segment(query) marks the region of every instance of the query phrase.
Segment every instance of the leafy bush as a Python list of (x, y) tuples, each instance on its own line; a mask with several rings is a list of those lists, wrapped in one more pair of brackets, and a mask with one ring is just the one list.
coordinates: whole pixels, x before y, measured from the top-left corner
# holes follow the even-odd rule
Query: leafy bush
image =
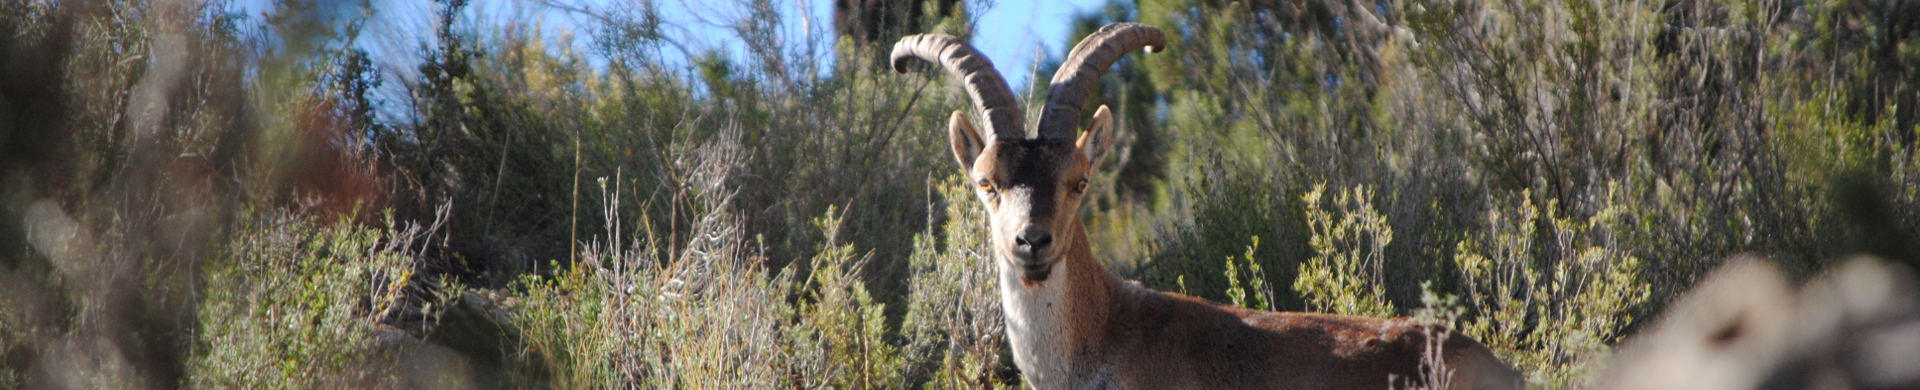
[(908, 377), (915, 380), (925, 377), (925, 388), (994, 388), (1009, 387), (1003, 365), (1004, 325), (997, 286), (999, 274), (991, 254), (985, 228), (987, 219), (984, 209), (973, 204), (973, 189), (957, 174), (935, 184), (935, 189), (944, 204), (944, 223), (938, 230), (928, 229), (915, 237), (915, 250), (909, 259), (912, 263), (909, 306), (901, 333), (907, 340), (908, 357), (921, 366)]
[(1366, 187), (1359, 187), (1337, 192), (1330, 201), (1339, 211), (1338, 215), (1323, 208), (1324, 185), (1301, 196), (1308, 206), (1307, 215), (1312, 236), (1309, 243), (1317, 254), (1301, 267), (1293, 288), (1305, 297), (1313, 311), (1379, 317), (1390, 316), (1395, 313), (1392, 305), (1384, 301), (1380, 288), (1385, 285), (1384, 248), (1392, 241), (1393, 233), (1385, 217), (1372, 209), (1368, 200), (1372, 194)]
[[(978, 250), (978, 241), (951, 241), (945, 249), (923, 234), (910, 261), (914, 261), (904, 322), (886, 317), (886, 304), (873, 298), (858, 272), (873, 258), (838, 240), (844, 215), (833, 208), (815, 221), (826, 245), (811, 259), (772, 273), (727, 212), (732, 193), (697, 194), (708, 207), (693, 233), (699, 239), (661, 259), (647, 256), (661, 252), (654, 241), (626, 242), (627, 250), (605, 250), (618, 243), (592, 245), (581, 255), (587, 262), (552, 277), (526, 277), (515, 285), (522, 293), (507, 305), (523, 349), (517, 353), (516, 378), (529, 386), (540, 383), (566, 388), (614, 386), (756, 388), (898, 388), (918, 384), (934, 388), (995, 386), (1001, 346), (998, 299), (990, 288), (995, 272)], [(956, 202), (946, 208), (953, 219), (943, 231), (950, 238), (978, 235), (979, 211)], [(941, 187), (945, 196), (967, 195), (965, 187), (954, 178)], [(705, 164), (728, 164), (728, 159), (706, 159)]]
[(315, 221), (282, 216), (264, 218), (241, 227), (243, 232), (232, 239), (221, 256), (209, 263), (204, 295), (197, 310), (202, 325), (196, 338), (189, 385), (198, 388), (238, 388), (391, 387), (398, 374), (384, 369), (389, 358), (374, 337), (382, 323), (400, 315), (413, 275), (416, 243), (426, 233), (418, 226), (398, 230), (362, 227), (350, 221), (324, 225)]
[(1508, 206), (1491, 209), (1487, 218), (1492, 225), (1487, 234), (1461, 242), (1453, 260), (1462, 271), (1467, 294), (1461, 305), (1476, 314), (1457, 325), (1462, 332), (1480, 340), (1527, 375), (1530, 386), (1546, 388), (1572, 388), (1586, 385), (1634, 316), (1635, 309), (1649, 300), (1649, 286), (1637, 277), (1642, 268), (1641, 260), (1621, 248), (1608, 231), (1618, 226), (1622, 208), (1608, 207), (1584, 221), (1558, 215), (1552, 203), (1536, 206), (1525, 191)]
[[(1423, 286), (1423, 306), (1415, 315), (1449, 326), (1484, 343), (1527, 375), (1531, 387), (1570, 388), (1585, 385), (1639, 309), (1650, 297), (1647, 283), (1638, 279), (1642, 261), (1620, 248), (1610, 232), (1619, 226), (1622, 207), (1609, 207), (1584, 221), (1558, 215), (1553, 205), (1536, 206), (1525, 190), (1506, 206), (1488, 210), (1486, 233), (1459, 242), (1453, 260), (1465, 285), (1461, 296), (1435, 294), (1429, 282)], [(1367, 205), (1368, 191), (1362, 187), (1339, 191), (1331, 203), (1340, 208), (1338, 213), (1321, 208), (1324, 187), (1304, 194), (1315, 235), (1312, 240), (1320, 254), (1303, 266), (1293, 287), (1315, 310), (1349, 315), (1386, 316), (1395, 314), (1394, 307), (1380, 300), (1378, 254), (1391, 238), (1388, 221)]]
[[(1274, 294), (1272, 288), (1266, 283), (1264, 270), (1254, 256), (1259, 244), (1258, 236), (1253, 236), (1240, 261), (1236, 262), (1233, 257), (1228, 257), (1225, 269), (1225, 276), (1228, 282), (1226, 293), (1233, 305), (1260, 310), (1273, 310)], [(1243, 271), (1247, 279), (1243, 287), (1241, 279)]]

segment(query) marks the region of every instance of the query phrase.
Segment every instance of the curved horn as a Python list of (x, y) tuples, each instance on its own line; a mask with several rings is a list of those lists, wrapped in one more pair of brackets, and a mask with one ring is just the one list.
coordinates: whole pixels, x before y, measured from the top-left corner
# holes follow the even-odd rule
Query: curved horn
[(961, 80), (994, 137), (1004, 139), (1025, 139), (1024, 115), (1018, 102), (1005, 81), (990, 61), (961, 39), (953, 36), (941, 34), (923, 34), (903, 38), (894, 46), (891, 56), (891, 65), (898, 72), (905, 73), (910, 59), (916, 58), (941, 64), (949, 72)]
[(1095, 84), (1111, 65), (1127, 53), (1145, 46), (1151, 52), (1159, 52), (1165, 49), (1166, 40), (1162, 32), (1155, 27), (1136, 23), (1114, 23), (1103, 27), (1077, 44), (1051, 80), (1046, 104), (1041, 116), (1039, 128), (1039, 137), (1069, 139), (1075, 136), (1083, 105)]

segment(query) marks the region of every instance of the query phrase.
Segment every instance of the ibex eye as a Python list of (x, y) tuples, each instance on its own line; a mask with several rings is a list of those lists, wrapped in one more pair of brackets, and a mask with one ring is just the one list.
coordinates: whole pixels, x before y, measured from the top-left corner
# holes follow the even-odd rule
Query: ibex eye
[(1083, 193), (1086, 189), (1089, 183), (1089, 181), (1085, 179), (1080, 179), (1077, 183), (1074, 188), (1074, 193)]
[(990, 193), (994, 192), (993, 185), (988, 181), (983, 179), (977, 182), (976, 185), (980, 191), (982, 191)]

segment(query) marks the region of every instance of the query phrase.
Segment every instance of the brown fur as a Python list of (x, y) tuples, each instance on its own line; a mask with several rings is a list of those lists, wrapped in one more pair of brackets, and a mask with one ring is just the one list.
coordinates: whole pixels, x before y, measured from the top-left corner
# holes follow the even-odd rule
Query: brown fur
[[(950, 123), (955, 154), (969, 174), (990, 216), (990, 236), (1003, 278), (1019, 277), (1018, 283), (1003, 282), (1001, 288), (1008, 310), (1010, 341), (1015, 344), (1016, 359), (1035, 387), (1159, 389), (1368, 389), (1411, 388), (1516, 389), (1522, 386), (1520, 375), (1471, 338), (1404, 318), (1387, 319), (1308, 313), (1267, 312), (1210, 303), (1192, 297), (1148, 290), (1113, 276), (1093, 259), (1088, 240), (1076, 211), (1083, 195), (1074, 188), (1091, 177), (1107, 145), (1110, 114), (1102, 105), (1088, 131), (1077, 143), (1058, 139), (991, 140), (986, 142), (958, 112)], [(1440, 344), (1450, 386), (1427, 382), (1423, 359), (1433, 335), (1449, 334)], [(1016, 250), (1016, 237), (1035, 228), (1053, 233), (1052, 244), (1027, 256)]]

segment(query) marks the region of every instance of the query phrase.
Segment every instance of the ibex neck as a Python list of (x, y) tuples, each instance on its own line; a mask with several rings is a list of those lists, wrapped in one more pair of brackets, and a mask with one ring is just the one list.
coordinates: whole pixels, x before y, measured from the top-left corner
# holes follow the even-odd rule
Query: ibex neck
[(1006, 315), (1007, 331), (1015, 359), (1034, 388), (1064, 388), (1091, 380), (1078, 374), (1101, 371), (1084, 366), (1094, 361), (1085, 355), (1099, 351), (1082, 346), (1102, 345), (1105, 328), (1120, 293), (1121, 283), (1093, 259), (1084, 231), (1076, 223), (1063, 242), (1063, 253), (1046, 280), (1037, 282), (1023, 280), (1023, 272), (1008, 262), (999, 261), (1003, 309)]

